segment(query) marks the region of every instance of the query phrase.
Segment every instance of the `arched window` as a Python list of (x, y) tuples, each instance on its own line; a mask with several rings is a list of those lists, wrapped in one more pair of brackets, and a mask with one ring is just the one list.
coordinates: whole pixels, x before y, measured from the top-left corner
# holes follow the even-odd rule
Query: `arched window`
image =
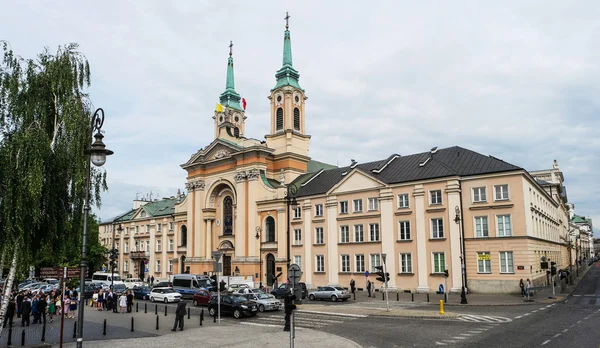
[(233, 220), (233, 211), (232, 197), (228, 196), (224, 198), (223, 203), (223, 235), (232, 235), (233, 229), (232, 230)]
[(300, 131), (300, 112), (298, 108), (294, 108), (294, 130), (296, 130)]
[(238, 127), (234, 127), (234, 136), (237, 138), (241, 137), (240, 136), (240, 131)]
[(270, 216), (266, 218), (266, 242), (275, 242), (275, 222), (273, 217)]
[(187, 228), (184, 224), (181, 228), (181, 246), (186, 246), (187, 244)]
[(276, 130), (283, 130), (283, 122), (284, 124), (283, 115), (283, 110), (282, 108), (278, 108), (276, 112)]

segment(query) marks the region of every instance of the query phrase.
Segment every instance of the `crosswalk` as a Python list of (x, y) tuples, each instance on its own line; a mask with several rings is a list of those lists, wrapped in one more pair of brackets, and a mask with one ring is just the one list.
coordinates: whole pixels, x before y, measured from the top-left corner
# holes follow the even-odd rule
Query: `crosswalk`
[[(366, 315), (350, 314), (342, 314), (325, 312), (313, 311), (297, 310), (294, 315), (295, 325), (296, 328), (318, 329), (328, 326), (355, 320), (359, 318), (367, 317)], [(283, 311), (277, 311), (279, 312), (261, 313), (253, 318), (249, 318), (239, 322), (240, 324), (244, 325), (270, 327), (283, 327), (285, 320), (285, 315)]]
[(573, 300), (568, 302), (578, 305), (600, 306), (600, 296), (594, 295), (573, 295)]
[(472, 315), (462, 315), (457, 319), (464, 322), (481, 323), (489, 323), (494, 324), (507, 323), (512, 321), (512, 319), (504, 317), (494, 316)]

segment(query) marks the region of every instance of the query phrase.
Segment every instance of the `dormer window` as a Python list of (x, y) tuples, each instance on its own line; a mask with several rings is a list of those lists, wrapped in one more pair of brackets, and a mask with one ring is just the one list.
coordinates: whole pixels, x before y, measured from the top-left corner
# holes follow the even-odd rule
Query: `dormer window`
[[(284, 123), (283, 118), (283, 110), (282, 108), (278, 108), (276, 112), (276, 130), (283, 130)], [(282, 97), (277, 97), (280, 98)]]
[(141, 212), (141, 216), (142, 218), (146, 217), (146, 212), (144, 211)]

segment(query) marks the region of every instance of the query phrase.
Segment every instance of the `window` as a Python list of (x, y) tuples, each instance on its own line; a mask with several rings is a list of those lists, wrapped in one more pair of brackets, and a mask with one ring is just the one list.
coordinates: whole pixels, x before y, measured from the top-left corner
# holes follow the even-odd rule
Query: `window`
[(487, 215), (482, 217), (475, 217), (475, 236), (479, 238), (484, 237), (489, 237), (488, 219)]
[(487, 201), (486, 194), (486, 188), (484, 187), (479, 187), (477, 188), (473, 188), (473, 201), (476, 202), (485, 202)]
[(139, 226), (135, 226), (135, 232), (136, 234), (139, 233)]
[(362, 212), (362, 199), (357, 199), (353, 201), (354, 207), (354, 212)]
[(363, 225), (361, 224), (359, 225), (354, 225), (355, 238), (355, 242), (364, 242), (364, 234)]
[(142, 210), (141, 215), (142, 218), (147, 216), (146, 212), (144, 210), (143, 212)]
[(129, 232), (129, 227), (126, 227), (126, 234), (130, 233)]
[(150, 233), (150, 225), (146, 225), (146, 233)]
[(402, 254), (400, 255), (401, 263), (401, 273), (412, 273), (412, 255), (410, 254)]
[(294, 130), (300, 130), (300, 112), (298, 108), (294, 108)]
[(150, 252), (150, 248), (151, 246), (149, 241), (147, 244), (146, 242), (146, 251), (149, 252)]
[(443, 253), (433, 253), (433, 273), (443, 273), (445, 269), (445, 254)]
[(398, 197), (398, 208), (408, 208), (409, 206), (409, 198), (408, 194), (399, 194)]
[(169, 239), (168, 244), (168, 251), (173, 251), (173, 245), (174, 247), (173, 240), (174, 239)]
[(283, 110), (282, 108), (278, 108), (276, 112), (276, 130), (283, 130), (283, 122), (284, 124), (283, 115)]
[(265, 221), (266, 229), (266, 242), (275, 242), (275, 221), (273, 217), (269, 216), (268, 216)]
[(174, 229), (174, 224), (173, 222), (169, 222), (169, 231), (173, 231)]
[(174, 261), (170, 260), (168, 262), (168, 272), (171, 273), (173, 272), (173, 262)]
[(507, 200), (509, 199), (508, 186), (507, 184), (503, 185), (496, 185), (495, 188), (495, 199), (498, 200)]
[(441, 205), (442, 203), (442, 191), (440, 190), (433, 190), (435, 191), (430, 191), (430, 204), (433, 205)]
[(505, 252), (500, 252), (500, 273), (514, 273), (513, 256), (513, 252), (509, 252), (507, 251)]
[(371, 211), (377, 211), (378, 209), (378, 198), (369, 198), (368, 201), (368, 210)]
[(226, 196), (223, 200), (223, 214), (222, 212), (223, 217), (222, 221), (223, 235), (228, 236), (233, 235), (233, 201), (231, 196)]
[(302, 236), (301, 229), (294, 229), (294, 244), (297, 245), (301, 245), (302, 243)]
[(302, 270), (302, 267), (301, 256), (299, 255), (294, 255), (294, 263), (298, 265)]
[(498, 215), (497, 218), (498, 223), (498, 227), (497, 236), (502, 237), (510, 236), (512, 235), (511, 226), (511, 216), (509, 215)]
[(316, 236), (315, 240), (315, 244), (324, 244), (324, 239), (323, 228), (321, 227), (317, 227), (315, 230)]
[(490, 253), (488, 252), (478, 252), (477, 255), (478, 269), (478, 273), (491, 273), (491, 260)]
[(435, 218), (437, 219), (431, 219), (432, 237), (433, 239), (444, 238), (443, 223), (443, 219), (439, 218)]
[(182, 225), (180, 229), (181, 246), (183, 247), (187, 246), (187, 227), (184, 225)]
[(162, 261), (158, 260), (156, 262), (156, 272), (160, 272), (161, 270), (161, 262)]
[(316, 272), (324, 272), (324, 256), (322, 255), (317, 255), (316, 258)]
[(349, 226), (340, 226), (340, 242), (343, 243), (348, 243), (350, 242), (349, 233)]
[(341, 255), (341, 272), (350, 272), (350, 256), (348, 255)]
[(297, 207), (293, 209), (294, 213), (294, 217), (292, 218), (296, 219), (300, 219), (301, 217), (301, 207)]
[(399, 224), (399, 240), (411, 240), (410, 226), (410, 222), (408, 221), (400, 221)]
[(362, 273), (366, 272), (365, 271), (365, 262), (364, 255), (362, 254), (357, 254), (359, 255), (355, 255), (355, 272)]
[(379, 225), (380, 224), (374, 223), (369, 225), (370, 231), (370, 241), (378, 241), (380, 240)]
[(323, 216), (323, 206), (322, 204), (319, 204), (315, 205), (315, 216)]
[(161, 251), (161, 240), (156, 240), (156, 251), (159, 252)]
[(124, 261), (124, 266), (123, 270), (124, 272), (128, 272), (129, 268), (129, 266), (128, 268), (129, 264), (128, 261)]
[(161, 232), (162, 230), (162, 224), (157, 224), (156, 226), (157, 232)]
[[(144, 241), (141, 241), (140, 243), (140, 247), (138, 251), (143, 251), (145, 250), (144, 245)], [(137, 250), (137, 246), (136, 244), (136, 248)]]
[(376, 270), (375, 266), (376, 267), (381, 265), (380, 254), (371, 254), (370, 257), (370, 266), (372, 271), (374, 272)]
[(124, 252), (127, 253), (129, 252), (129, 243), (127, 242), (125, 242), (125, 245)]
[(340, 210), (339, 214), (347, 214), (348, 212), (348, 201), (343, 201), (341, 202), (340, 203)]

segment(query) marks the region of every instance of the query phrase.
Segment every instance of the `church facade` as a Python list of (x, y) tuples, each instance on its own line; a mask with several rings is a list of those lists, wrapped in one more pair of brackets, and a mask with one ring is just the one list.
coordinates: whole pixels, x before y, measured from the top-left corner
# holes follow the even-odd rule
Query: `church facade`
[[(367, 272), (374, 273), (385, 255), (390, 288), (432, 293), (445, 283), (444, 271), (449, 270), (448, 288), (456, 293), (463, 284), (475, 292), (517, 292), (519, 279), (531, 278), (537, 285), (548, 281), (536, 258), (546, 254), (563, 267), (568, 264), (568, 252), (561, 238), (569, 231), (565, 203), (552, 197), (526, 170), (493, 157), (459, 147), (437, 149), (409, 155), (393, 154), (387, 158), (365, 163), (355, 163), (340, 168), (313, 160), (309, 157), (310, 136), (307, 132), (305, 113), (306, 94), (299, 82), (299, 72), (293, 67), (290, 32), (286, 24), (282, 66), (276, 73), (276, 82), (269, 95), (271, 114), (270, 128), (262, 141), (247, 137), (245, 130), (245, 111), (235, 87), (233, 57), (230, 49), (227, 68), (226, 89), (219, 97), (220, 105), (214, 113), (214, 140), (180, 166), (187, 172), (186, 193), (160, 200), (136, 201), (132, 210), (101, 224), (100, 238), (108, 248), (114, 241), (119, 253), (118, 270), (124, 276), (163, 279), (175, 273), (211, 274), (213, 270), (212, 252), (223, 252), (223, 275), (251, 275), (257, 284), (273, 285), (277, 273), (286, 271), (287, 260), (300, 265), (303, 271), (302, 279), (309, 288), (331, 284), (347, 286), (355, 278), (358, 287), (364, 287)], [(288, 211), (286, 196), (293, 191), (298, 204)], [(287, 234), (289, 227), (291, 253), (287, 255)], [(115, 231), (119, 223), (124, 230)]]

